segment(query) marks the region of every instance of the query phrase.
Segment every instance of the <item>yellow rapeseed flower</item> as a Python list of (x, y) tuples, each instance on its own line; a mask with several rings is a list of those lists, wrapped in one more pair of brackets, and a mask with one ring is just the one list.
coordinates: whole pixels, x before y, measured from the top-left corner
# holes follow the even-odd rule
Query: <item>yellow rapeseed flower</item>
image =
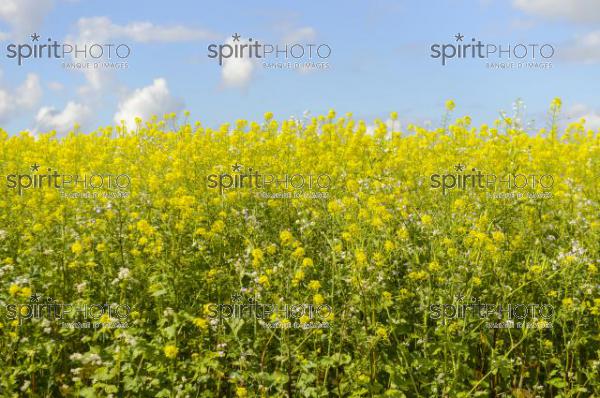
[(166, 345), (163, 349), (165, 356), (169, 359), (175, 359), (178, 353), (178, 348), (174, 345), (169, 345)]

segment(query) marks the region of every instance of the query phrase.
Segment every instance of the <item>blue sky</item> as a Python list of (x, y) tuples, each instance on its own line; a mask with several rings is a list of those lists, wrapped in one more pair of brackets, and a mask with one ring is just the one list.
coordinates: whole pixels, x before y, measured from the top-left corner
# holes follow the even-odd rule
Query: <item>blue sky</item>
[[(340, 113), (350, 112), (371, 122), (376, 118), (386, 119), (390, 111), (397, 111), (403, 124), (429, 121), (436, 126), (440, 121), (445, 100), (451, 98), (457, 103), (457, 115), (470, 114), (476, 123), (491, 122), (501, 109), (511, 113), (512, 103), (520, 97), (527, 105), (527, 119), (535, 119), (538, 127), (543, 127), (545, 111), (554, 96), (563, 97), (565, 120), (586, 117), (591, 127), (600, 127), (600, 101), (597, 93), (600, 83), (600, 2), (593, 0), (491, 0), (282, 2), (278, 1), (244, 2), (154, 1), (66, 0), (4, 0), (0, 8), (0, 125), (13, 134), (24, 129), (39, 131), (56, 129), (62, 134), (77, 121), (86, 131), (121, 120), (161, 112), (189, 110), (193, 118), (211, 127), (240, 118), (259, 120), (265, 111), (273, 111), (277, 117), (301, 116), (306, 109), (315, 116), (333, 108)], [(326, 43), (332, 50), (327, 70), (296, 71), (264, 69), (260, 62), (232, 60), (227, 67), (233, 77), (208, 56), (208, 44), (222, 44), (235, 33), (267, 43)], [(89, 74), (65, 69), (58, 59), (27, 59), (22, 66), (6, 56), (9, 44), (32, 44), (31, 33), (68, 43), (100, 42), (125, 43), (131, 48), (127, 70), (104, 69)], [(555, 48), (551, 69), (532, 68), (501, 70), (487, 69), (485, 59), (451, 59), (446, 66), (429, 56), (431, 44), (456, 44), (456, 33), (488, 43), (505, 45), (547, 43)]]

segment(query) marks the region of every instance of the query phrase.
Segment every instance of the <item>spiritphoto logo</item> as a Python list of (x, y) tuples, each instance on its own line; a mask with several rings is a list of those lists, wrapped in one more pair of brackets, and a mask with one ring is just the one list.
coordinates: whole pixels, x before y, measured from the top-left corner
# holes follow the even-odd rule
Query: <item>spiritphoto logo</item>
[(91, 328), (124, 328), (128, 327), (127, 320), (131, 311), (130, 305), (124, 304), (109, 303), (97, 304), (65, 303), (57, 302), (51, 297), (42, 298), (40, 294), (34, 293), (26, 303), (9, 303), (4, 305), (5, 317), (9, 322), (16, 322), (20, 325), (27, 321), (36, 319), (60, 322), (60, 327), (65, 328), (90, 329)]
[[(507, 173), (499, 175), (492, 173), (484, 173), (480, 170), (473, 168), (469, 169), (466, 165), (460, 163), (454, 166), (455, 171), (443, 174), (435, 173), (430, 176), (430, 189), (441, 189), (443, 194), (445, 195), (452, 191), (457, 190), (465, 191), (470, 190), (486, 190), (489, 198), (501, 199), (516, 198), (518, 199), (526, 196), (533, 199), (546, 199), (552, 197), (552, 193), (546, 190), (552, 189), (554, 185), (554, 177), (550, 174), (537, 174)], [(540, 189), (544, 191), (539, 192)]]
[(332, 178), (327, 174), (275, 174), (263, 173), (251, 167), (246, 168), (237, 163), (231, 166), (232, 173), (211, 174), (207, 176), (207, 187), (223, 193), (229, 190), (249, 190), (255, 192), (257, 197), (265, 199), (285, 199), (302, 198), (325, 199), (329, 196), (327, 191), (331, 188), (332, 182)]
[(131, 184), (131, 178), (126, 174), (95, 173), (89, 174), (64, 174), (53, 168), (47, 167), (45, 172), (39, 168), (42, 166), (34, 162), (30, 167), (30, 173), (25, 174), (17, 173), (10, 174), (5, 176), (7, 189), (17, 190), (18, 195), (23, 195), (25, 191), (33, 189), (56, 189), (60, 191), (61, 197), (66, 198), (72, 198), (93, 199), (102, 196), (109, 199), (123, 198), (129, 195), (128, 191)]
[(429, 307), (429, 317), (433, 320), (440, 320), (444, 323), (450, 320), (462, 319), (479, 320), (485, 321), (485, 327), (491, 329), (518, 328), (525, 328), (544, 329), (552, 327), (551, 321), (554, 317), (555, 313), (555, 309), (551, 304), (541, 303), (484, 303), (475, 297), (471, 298), (471, 302), (463, 302), (464, 298), (458, 295), (454, 303), (440, 304), (431, 304)]
[(6, 47), (6, 57), (10, 59), (15, 59), (20, 67), (26, 61), (32, 60), (51, 59), (64, 60), (68, 58), (72, 61), (63, 61), (62, 66), (66, 69), (124, 69), (128, 67), (127, 60), (131, 53), (131, 47), (124, 43), (97, 43), (93, 42), (89, 43), (77, 44), (65, 43), (54, 40), (50, 37), (46, 39), (42, 38), (39, 34), (35, 33), (30, 35), (31, 40), (30, 43), (9, 43)]
[(210, 44), (207, 48), (209, 58), (218, 60), (219, 65), (223, 66), (224, 62), (229, 59), (252, 59), (259, 60), (264, 68), (271, 69), (328, 69), (330, 65), (328, 60), (332, 53), (332, 49), (328, 44), (322, 43), (302, 43), (298, 42), (277, 44), (266, 43), (262, 43), (252, 38), (242, 38), (238, 33), (234, 33), (230, 42), (223, 44)]
[(487, 43), (472, 37), (470, 41), (465, 41), (465, 36), (458, 32), (454, 37), (454, 42), (444, 44), (440, 43), (435, 43), (430, 46), (430, 57), (434, 59), (440, 59), (442, 65), (447, 65), (450, 60), (478, 59), (486, 61), (486, 67), (492, 69), (521, 69), (530, 68), (549, 69), (553, 66), (551, 61), (555, 53), (555, 47), (548, 43)]
[(260, 325), (266, 328), (275, 329), (283, 328), (304, 329), (321, 329), (330, 327), (329, 321), (333, 315), (333, 310), (331, 306), (325, 303), (319, 304), (297, 303), (293, 304), (283, 303), (263, 303), (259, 301), (258, 297), (247, 297), (241, 293), (234, 293), (231, 297), (231, 303), (227, 304), (208, 304), (206, 308), (210, 319), (221, 323), (225, 320), (230, 319), (253, 319), (258, 320)]

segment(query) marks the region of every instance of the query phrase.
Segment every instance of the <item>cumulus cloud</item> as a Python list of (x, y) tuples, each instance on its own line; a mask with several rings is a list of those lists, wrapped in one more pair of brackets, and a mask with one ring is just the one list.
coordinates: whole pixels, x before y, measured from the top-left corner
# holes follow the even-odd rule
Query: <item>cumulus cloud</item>
[(571, 0), (567, 1), (561, 0), (514, 0), (513, 3), (515, 7), (527, 13), (545, 18), (556, 19), (565, 19), (573, 22), (582, 23), (589, 23), (600, 22), (600, 2), (597, 0)]
[(302, 27), (288, 32), (283, 39), (284, 43), (300, 43), (309, 42), (315, 40), (316, 36), (316, 30), (312, 27)]
[[(258, 60), (249, 58), (237, 58), (231, 57), (223, 60), (223, 65), (221, 69), (221, 76), (223, 87), (245, 88), (250, 83), (256, 72)], [(295, 29), (286, 29), (286, 33), (282, 36), (281, 45), (292, 43), (309, 43), (315, 40), (317, 35), (316, 30), (312, 27), (307, 26)], [(226, 40), (224, 44), (232, 45), (236, 44), (231, 37)], [(298, 72), (303, 73), (311, 71), (312, 69), (300, 68)]]
[(38, 111), (36, 118), (36, 124), (35, 131), (46, 131), (55, 130), (59, 133), (64, 133), (72, 129), (75, 124), (84, 125), (88, 122), (92, 114), (91, 110), (88, 106), (70, 101), (66, 104), (65, 108), (61, 111), (49, 106), (43, 107)]
[[(255, 66), (253, 60), (249, 58), (232, 58), (223, 59), (223, 64), (221, 70), (221, 75), (224, 86), (242, 88), (246, 87), (252, 78), (254, 73)], [(234, 45), (233, 39), (229, 38), (224, 44)]]
[(47, 84), (48, 88), (54, 91), (60, 91), (64, 89), (64, 85), (61, 83), (56, 81), (52, 81)]
[(43, 92), (39, 78), (36, 74), (28, 74), (24, 82), (16, 88), (12, 90), (9, 88), (0, 88), (0, 121), (6, 121), (12, 117), (22, 112), (32, 109), (39, 101)]
[[(385, 122), (381, 121), (379, 122), (385, 124), (388, 130), (388, 134), (392, 132), (396, 132), (401, 130), (402, 129), (402, 125), (400, 121), (396, 120), (392, 120), (391, 118), (386, 118)], [(369, 135), (374, 135), (376, 130), (378, 126), (378, 124), (369, 124), (371, 125), (367, 125), (366, 133)]]
[(16, 101), (17, 105), (21, 107), (30, 108), (36, 105), (40, 99), (42, 95), (42, 89), (39, 77), (35, 74), (28, 74), (24, 83), (17, 88), (17, 96)]
[(600, 31), (594, 31), (578, 37), (562, 46), (559, 55), (562, 58), (571, 61), (583, 63), (592, 64), (600, 62)]
[(163, 42), (179, 42), (205, 40), (215, 38), (215, 34), (207, 30), (177, 25), (163, 26), (144, 21), (138, 22), (133, 22), (123, 25), (115, 24), (107, 17), (92, 17), (88, 18), (80, 18), (77, 23), (79, 33), (78, 38), (84, 42), (105, 40), (112, 39), (125, 39), (140, 43)]
[[(88, 44), (102, 42), (126, 42), (123, 44), (138, 43), (168, 43), (207, 40), (217, 37), (214, 33), (204, 29), (187, 27), (182, 25), (158, 25), (144, 21), (136, 21), (125, 24), (116, 24), (109, 17), (98, 17), (80, 18), (77, 23), (77, 34), (67, 37), (65, 41), (70, 44), (81, 46)], [(79, 88), (79, 94), (86, 97), (109, 91), (118, 91), (122, 89), (117, 82), (115, 76), (115, 71), (111, 69), (84, 69), (83, 73), (87, 83)]]
[(12, 29), (14, 34), (18, 37), (26, 36), (38, 30), (47, 14), (52, 9), (54, 4), (53, 0), (2, 0), (0, 3), (0, 19), (4, 20)]
[(183, 109), (183, 103), (170, 94), (166, 80), (163, 77), (153, 80), (153, 84), (136, 90), (128, 96), (119, 104), (119, 108), (114, 117), (115, 123), (120, 124), (123, 119), (129, 127), (135, 126), (135, 118), (139, 117), (146, 120), (155, 115), (161, 116), (166, 113), (177, 112)]
[(600, 129), (600, 109), (594, 109), (584, 104), (576, 104), (569, 108), (566, 112), (566, 116), (569, 122), (573, 121), (577, 121), (583, 118), (586, 122), (585, 124), (587, 128), (594, 129)]

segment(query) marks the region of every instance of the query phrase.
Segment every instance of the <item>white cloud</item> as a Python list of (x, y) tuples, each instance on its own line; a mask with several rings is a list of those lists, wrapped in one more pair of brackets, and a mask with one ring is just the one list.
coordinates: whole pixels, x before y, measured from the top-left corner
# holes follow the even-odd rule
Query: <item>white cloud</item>
[(402, 129), (402, 125), (400, 121), (396, 120), (395, 121), (390, 118), (388, 118), (383, 122), (380, 119), (378, 123), (367, 125), (366, 134), (370, 135), (374, 135), (377, 128), (378, 128), (380, 122), (386, 125), (388, 133), (400, 131)]
[[(163, 26), (144, 21), (132, 22), (122, 25), (116, 24), (107, 17), (91, 17), (87, 18), (80, 18), (77, 23), (77, 35), (67, 37), (65, 41), (70, 44), (82, 46), (85, 44), (107, 42), (122, 43), (129, 45), (133, 42), (145, 43), (156, 42), (178, 42), (208, 40), (217, 36), (207, 30), (177, 25)], [(109, 91), (123, 91), (115, 79), (115, 71), (111, 69), (84, 69), (83, 72), (87, 83), (79, 88), (79, 95), (86, 97), (97, 95)]]
[(13, 29), (13, 33), (18, 37), (26, 36), (38, 30), (47, 14), (53, 8), (54, 0), (2, 0), (0, 3), (0, 19), (4, 20)]
[(302, 43), (309, 42), (315, 40), (316, 36), (316, 30), (312, 27), (302, 27), (289, 32), (285, 35), (283, 39), (284, 43)]
[(125, 25), (119, 25), (114, 23), (107, 17), (92, 17), (90, 18), (80, 18), (77, 23), (79, 31), (79, 39), (85, 42), (106, 40), (111, 39), (120, 38), (142, 43), (159, 42), (177, 42), (207, 40), (215, 37), (215, 34), (207, 30), (178, 25), (164, 26), (156, 25), (150, 22), (131, 22)]
[(31, 108), (35, 106), (41, 98), (42, 94), (42, 88), (40, 84), (40, 81), (38, 76), (34, 74), (28, 74), (25, 81), (22, 85), (17, 88), (17, 93), (16, 104), (21, 107), (27, 108)]
[(580, 36), (562, 46), (559, 54), (561, 58), (571, 61), (590, 64), (596, 63), (600, 62), (600, 31), (594, 31), (581, 36)]
[(54, 91), (60, 91), (64, 89), (64, 85), (62, 83), (54, 81), (52, 81), (47, 84), (48, 88)]
[(596, 0), (571, 0), (567, 1), (563, 0), (513, 0), (514, 6), (521, 10), (530, 14), (553, 19), (565, 19), (574, 22), (582, 22), (587, 23), (600, 22), (600, 1)]
[(114, 117), (115, 123), (120, 124), (123, 119), (129, 127), (135, 127), (135, 117), (141, 117), (144, 121), (154, 115), (161, 116), (166, 113), (175, 112), (179, 111), (183, 109), (183, 103), (172, 96), (169, 91), (166, 80), (162, 78), (159, 78), (154, 80), (152, 85), (136, 90), (132, 93), (123, 101), (119, 104), (119, 108)]
[(39, 78), (36, 74), (28, 74), (24, 82), (18, 87), (13, 90), (9, 88), (0, 88), (0, 121), (6, 121), (12, 117), (22, 112), (32, 109), (39, 101), (43, 93)]
[(578, 121), (582, 118), (586, 120), (585, 126), (590, 129), (600, 129), (600, 109), (593, 109), (587, 105), (581, 104), (576, 104), (569, 108), (566, 112), (566, 116), (569, 122)]
[(52, 107), (42, 107), (38, 112), (36, 118), (36, 124), (35, 131), (46, 131), (55, 130), (60, 133), (64, 133), (72, 129), (75, 124), (84, 125), (89, 121), (92, 113), (90, 108), (85, 105), (70, 101), (61, 112)]
[[(253, 61), (249, 58), (227, 58), (223, 60), (223, 64), (221, 70), (222, 83), (227, 87), (245, 88), (253, 77), (255, 65)], [(233, 39), (229, 38), (225, 43), (230, 45), (234, 45)]]
[(511, 29), (516, 30), (527, 30), (532, 28), (536, 26), (536, 22), (532, 19), (518, 18), (512, 18), (509, 25)]

